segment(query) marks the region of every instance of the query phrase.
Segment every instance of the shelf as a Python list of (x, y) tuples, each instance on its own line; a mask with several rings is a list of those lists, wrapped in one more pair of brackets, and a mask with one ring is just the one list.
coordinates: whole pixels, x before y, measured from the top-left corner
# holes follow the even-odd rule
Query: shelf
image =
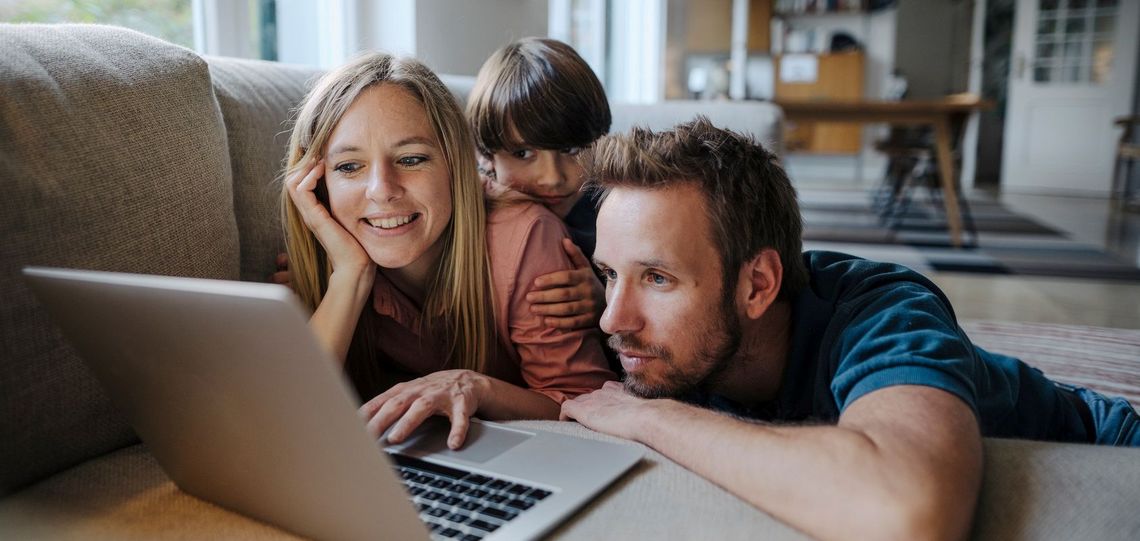
[(866, 15), (870, 13), (869, 11), (861, 9), (857, 10), (846, 10), (824, 11), (785, 12), (774, 12), (773, 17), (787, 18), (798, 17), (827, 16), (860, 15)]
[(776, 0), (773, 4), (773, 16), (785, 18), (790, 17), (840, 15), (864, 15), (869, 13), (867, 2), (863, 0)]

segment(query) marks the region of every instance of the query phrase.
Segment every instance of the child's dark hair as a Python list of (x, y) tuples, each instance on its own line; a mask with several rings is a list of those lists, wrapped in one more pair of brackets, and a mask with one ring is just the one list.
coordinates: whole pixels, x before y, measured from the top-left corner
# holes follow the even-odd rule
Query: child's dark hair
[(609, 131), (611, 120), (611, 112), (602, 85), (588, 64), (568, 45), (557, 40), (541, 38), (524, 38), (499, 49), (482, 65), (467, 103), (466, 114), (472, 125), (479, 151), (486, 156), (500, 150), (514, 150), (524, 145), (547, 150), (560, 150), (573, 147), (585, 147)]

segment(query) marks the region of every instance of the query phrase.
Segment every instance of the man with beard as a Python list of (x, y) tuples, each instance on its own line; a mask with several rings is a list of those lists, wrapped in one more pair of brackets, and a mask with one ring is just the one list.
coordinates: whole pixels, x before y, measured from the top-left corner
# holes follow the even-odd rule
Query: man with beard
[(562, 415), (593, 429), (642, 442), (811, 536), (830, 539), (963, 538), (968, 532), (981, 481), (982, 435), (1140, 446), (1140, 418), (1127, 402), (1055, 383), (1021, 361), (975, 348), (957, 324), (950, 303), (932, 282), (907, 268), (828, 252), (801, 252), (801, 222), (794, 190), (774, 156), (747, 137), (716, 128), (701, 118), (662, 133), (636, 129), (628, 135), (604, 137), (583, 157), (588, 179), (602, 191), (595, 261), (605, 279), (607, 304), (601, 323), (627, 374), (624, 386), (615, 382), (563, 404)]

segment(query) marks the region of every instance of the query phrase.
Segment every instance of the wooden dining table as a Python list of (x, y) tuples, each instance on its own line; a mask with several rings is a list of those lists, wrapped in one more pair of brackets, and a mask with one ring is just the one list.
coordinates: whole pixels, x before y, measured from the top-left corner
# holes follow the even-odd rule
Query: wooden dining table
[(958, 178), (955, 173), (952, 150), (955, 145), (954, 134), (961, 138), (963, 123), (972, 112), (992, 109), (995, 103), (973, 94), (958, 94), (935, 99), (879, 100), (858, 99), (854, 100), (775, 99), (774, 103), (780, 106), (789, 122), (825, 122), (871, 124), (886, 124), (894, 126), (930, 126), (933, 130), (935, 141), (935, 155), (938, 166), (951, 242), (954, 247), (962, 247), (962, 216), (958, 199)]

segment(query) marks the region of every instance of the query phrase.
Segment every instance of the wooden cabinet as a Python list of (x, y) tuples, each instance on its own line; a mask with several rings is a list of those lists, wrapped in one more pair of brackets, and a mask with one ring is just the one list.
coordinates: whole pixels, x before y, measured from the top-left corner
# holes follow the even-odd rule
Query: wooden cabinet
[[(782, 99), (836, 101), (852, 100), (863, 98), (865, 57), (862, 51), (815, 55), (818, 59), (817, 77), (812, 82), (783, 82), (780, 72), (781, 57), (774, 58), (775, 82), (775, 96), (777, 100)], [(857, 124), (841, 124), (817, 122), (802, 122), (797, 124), (788, 123), (785, 139), (785, 148), (790, 152), (803, 152), (821, 154), (854, 154), (861, 150), (861, 127)]]

